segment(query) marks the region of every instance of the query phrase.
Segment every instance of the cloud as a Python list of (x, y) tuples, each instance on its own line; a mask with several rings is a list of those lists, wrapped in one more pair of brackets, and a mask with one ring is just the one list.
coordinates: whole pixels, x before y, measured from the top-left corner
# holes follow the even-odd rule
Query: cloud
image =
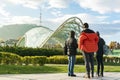
[(68, 0), (49, 0), (48, 3), (50, 6), (50, 8), (66, 8), (68, 5), (70, 1)]
[(35, 24), (39, 25), (39, 18), (35, 18), (28, 16), (13, 16), (5, 18), (4, 17), (4, 22), (2, 21), (0, 21), (1, 23), (0, 24), (4, 25), (15, 24)]
[(66, 8), (68, 5), (70, 1), (68, 0), (8, 0), (8, 2), (9, 2), (16, 5), (22, 5), (22, 6), (34, 9), (37, 9), (41, 6), (45, 6), (46, 4), (46, 7), (51, 8)]
[(0, 16), (7, 17), (11, 14), (4, 9), (6, 6), (5, 4), (0, 4)]
[(10, 16), (10, 13), (9, 12), (5, 10), (6, 4), (2, 3), (4, 2), (2, 0), (0, 3), (0, 27), (4, 26), (3, 25), (4, 22), (5, 24), (4, 20), (5, 22), (6, 18)]
[(59, 17), (63, 16), (62, 12), (60, 10), (56, 9), (55, 8), (52, 12), (51, 10), (51, 14), (57, 17)]
[(38, 9), (40, 6), (41, 4), (42, 6), (42, 2), (43, 4), (45, 0), (8, 0), (8, 2), (9, 2), (16, 5), (22, 5), (22, 6), (34, 9)]
[(75, 15), (78, 16), (80, 18), (82, 18), (80, 19), (84, 22), (87, 22), (91, 24), (100, 24), (104, 22), (106, 18), (107, 20), (108, 16), (98, 16), (85, 13), (83, 13)]
[(87, 9), (92, 9), (90, 10), (98, 12), (102, 14), (112, 12), (120, 13), (120, 7), (119, 3), (120, 5), (120, 0), (113, 0), (115, 1), (111, 0), (77, 0), (77, 1), (81, 7)]
[(113, 23), (115, 24), (120, 23), (120, 20), (114, 20)]
[(91, 24), (95, 24), (108, 23), (106, 22), (105, 21), (106, 18), (107, 20), (108, 16), (96, 16), (85, 13), (79, 13), (81, 14), (69, 15), (65, 15), (61, 17), (55, 18), (48, 21), (51, 21), (55, 23), (58, 23), (63, 22), (69, 18), (72, 17), (76, 17), (80, 18), (83, 22), (87, 22)]

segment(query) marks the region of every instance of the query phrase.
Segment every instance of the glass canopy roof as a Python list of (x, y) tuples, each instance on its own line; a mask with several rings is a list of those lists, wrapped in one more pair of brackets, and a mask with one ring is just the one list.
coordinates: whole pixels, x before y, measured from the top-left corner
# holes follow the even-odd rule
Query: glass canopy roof
[(64, 23), (59, 26), (57, 30), (53, 31), (45, 27), (40, 27), (34, 28), (25, 33), (25, 34), (17, 44), (18, 46), (25, 47), (30, 47), (34, 48), (39, 47), (39, 48), (46, 47), (56, 47), (54, 46), (58, 45), (62, 47), (63, 47), (65, 41), (68, 37), (68, 33), (72, 30), (74, 30), (76, 34), (76, 37), (77, 39), (81, 31), (81, 28), (83, 25), (82, 21), (77, 17), (72, 17), (68, 19), (64, 22)]

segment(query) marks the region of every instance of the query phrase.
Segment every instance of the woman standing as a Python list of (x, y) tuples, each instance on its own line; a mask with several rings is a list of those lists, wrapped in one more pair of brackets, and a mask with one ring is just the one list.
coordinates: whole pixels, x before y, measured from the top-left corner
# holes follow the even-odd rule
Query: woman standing
[(103, 60), (103, 56), (104, 52), (103, 51), (103, 47), (105, 44), (105, 42), (103, 38), (101, 38), (99, 32), (96, 32), (99, 38), (98, 46), (98, 50), (96, 54), (97, 64), (97, 75), (98, 77), (101, 76), (103, 77), (104, 75), (103, 76), (104, 67)]

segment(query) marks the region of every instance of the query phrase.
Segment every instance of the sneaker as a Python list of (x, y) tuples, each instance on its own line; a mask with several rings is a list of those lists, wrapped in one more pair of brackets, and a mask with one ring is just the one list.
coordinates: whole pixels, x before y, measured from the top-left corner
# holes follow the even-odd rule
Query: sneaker
[(77, 77), (76, 76), (75, 74), (73, 74), (69, 76), (73, 77)]
[(90, 80), (90, 75), (84, 75), (83, 78), (89, 78)]
[(98, 77), (100, 77), (100, 75), (95, 75)]
[(91, 77), (93, 78), (94, 77), (93, 73)]
[(104, 77), (104, 75), (102, 74), (99, 76)]
[(96, 73), (96, 77), (100, 77), (99, 73)]

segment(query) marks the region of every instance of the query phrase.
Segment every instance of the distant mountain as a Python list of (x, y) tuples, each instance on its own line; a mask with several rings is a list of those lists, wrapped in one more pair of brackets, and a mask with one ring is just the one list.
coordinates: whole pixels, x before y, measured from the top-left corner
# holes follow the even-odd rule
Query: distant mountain
[(7, 25), (0, 28), (0, 39), (5, 40), (12, 39), (16, 39), (22, 36), (29, 30), (36, 27), (40, 27), (34, 24), (16, 24), (14, 25)]

